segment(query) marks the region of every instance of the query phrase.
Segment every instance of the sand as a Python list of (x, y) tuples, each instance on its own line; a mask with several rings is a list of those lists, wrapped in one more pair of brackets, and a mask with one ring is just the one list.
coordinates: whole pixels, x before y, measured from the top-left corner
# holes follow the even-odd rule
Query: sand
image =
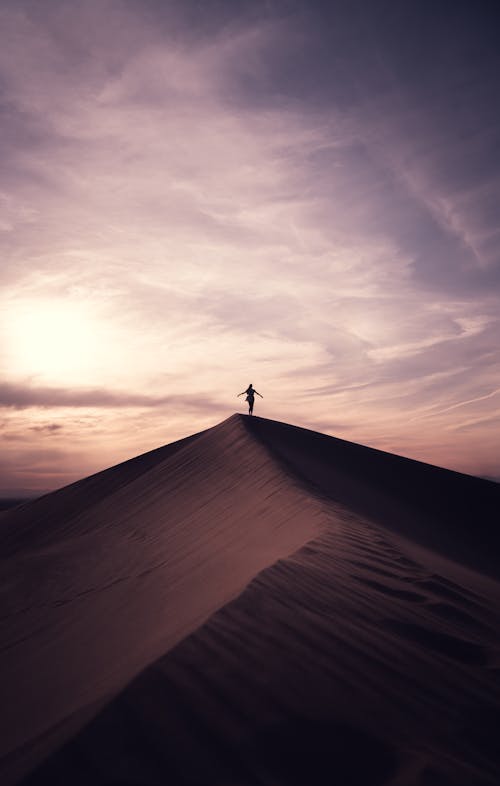
[(2, 607), (0, 664), (2, 721), (0, 772), (2, 783), (56, 784), (193, 784), (219, 786), (254, 784), (430, 786), (498, 784), (500, 776), (496, 729), (500, 726), (498, 532), (500, 486), (276, 422), (236, 415), (207, 431), (144, 455), (3, 515), (0, 533)]

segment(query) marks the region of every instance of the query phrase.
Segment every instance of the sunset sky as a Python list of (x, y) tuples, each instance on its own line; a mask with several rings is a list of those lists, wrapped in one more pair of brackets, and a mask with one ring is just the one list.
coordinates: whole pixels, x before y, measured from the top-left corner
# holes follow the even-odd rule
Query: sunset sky
[(58, 487), (110, 465), (213, 425), (246, 406), (236, 395), (252, 382), (265, 399), (257, 399), (255, 413), (454, 469), (500, 479), (500, 80), (499, 13), (497, 2), (374, 0), (305, 1), (165, 0), (4, 0), (0, 7), (1, 164), (0, 195), (1, 292), (0, 395), (0, 494), (37, 492)]

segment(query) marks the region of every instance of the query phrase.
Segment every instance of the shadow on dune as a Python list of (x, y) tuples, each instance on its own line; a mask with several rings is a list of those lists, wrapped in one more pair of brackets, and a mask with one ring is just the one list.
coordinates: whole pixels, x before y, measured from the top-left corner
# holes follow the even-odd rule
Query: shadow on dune
[(394, 751), (386, 744), (362, 730), (327, 719), (311, 719), (296, 717), (275, 725), (264, 728), (256, 739), (255, 756), (261, 758), (273, 782), (296, 786), (326, 786), (336, 784), (347, 786), (379, 786), (386, 783), (397, 770), (397, 758)]
[[(113, 769), (112, 761), (116, 759), (113, 747), (107, 747), (113, 735), (121, 738), (129, 752), (131, 769), (130, 777), (107, 778), (91, 765), (85, 754), (84, 731), (78, 744), (70, 743), (52, 760), (33, 776), (24, 780), (22, 786), (64, 786), (68, 770), (74, 778), (78, 767), (82, 786), (222, 786), (251, 786), (255, 783), (292, 786), (367, 786), (382, 786), (391, 780), (398, 768), (398, 757), (395, 749), (363, 730), (326, 718), (289, 717), (284, 721), (262, 726), (250, 740), (242, 742), (236, 751), (212, 742), (209, 767), (192, 767), (190, 773), (172, 766), (175, 730), (172, 737), (163, 740), (144, 737), (140, 726), (134, 723), (133, 731), (125, 724), (121, 725), (119, 716), (109, 714), (109, 733), (101, 739), (106, 741), (101, 749), (98, 740), (93, 739), (94, 761), (99, 761), (103, 769)], [(133, 749), (147, 748), (151, 771), (135, 772)], [(209, 740), (206, 729), (203, 749)], [(208, 755), (204, 749), (203, 759)], [(231, 769), (235, 777), (228, 774)]]
[(500, 528), (497, 523), (500, 509), (500, 485), (491, 481), (459, 473), (276, 421), (254, 417), (243, 417), (247, 431), (262, 441), (275, 456), (294, 474), (321, 494), (367, 516), (400, 534), (451, 559), (496, 578), (500, 578), (500, 564), (497, 557), (500, 547)]

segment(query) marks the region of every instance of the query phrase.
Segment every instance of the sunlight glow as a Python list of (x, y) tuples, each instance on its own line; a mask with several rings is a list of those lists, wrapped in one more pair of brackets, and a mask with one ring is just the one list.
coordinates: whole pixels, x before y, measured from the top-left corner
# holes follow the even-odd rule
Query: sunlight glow
[(47, 382), (83, 381), (88, 372), (99, 364), (99, 331), (90, 308), (85, 304), (55, 300), (28, 300), (11, 307), (7, 316), (6, 347), (11, 369), (19, 376), (34, 376)]

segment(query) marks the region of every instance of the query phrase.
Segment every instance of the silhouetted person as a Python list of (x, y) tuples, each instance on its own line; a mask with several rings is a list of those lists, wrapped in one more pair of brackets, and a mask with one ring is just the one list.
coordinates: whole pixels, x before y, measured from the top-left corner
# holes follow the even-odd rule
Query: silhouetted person
[(253, 388), (252, 383), (250, 383), (249, 387), (244, 391), (238, 395), (238, 397), (242, 395), (246, 394), (246, 401), (248, 402), (249, 410), (249, 415), (253, 415), (254, 399), (254, 395), (257, 394), (262, 398), (264, 397)]

